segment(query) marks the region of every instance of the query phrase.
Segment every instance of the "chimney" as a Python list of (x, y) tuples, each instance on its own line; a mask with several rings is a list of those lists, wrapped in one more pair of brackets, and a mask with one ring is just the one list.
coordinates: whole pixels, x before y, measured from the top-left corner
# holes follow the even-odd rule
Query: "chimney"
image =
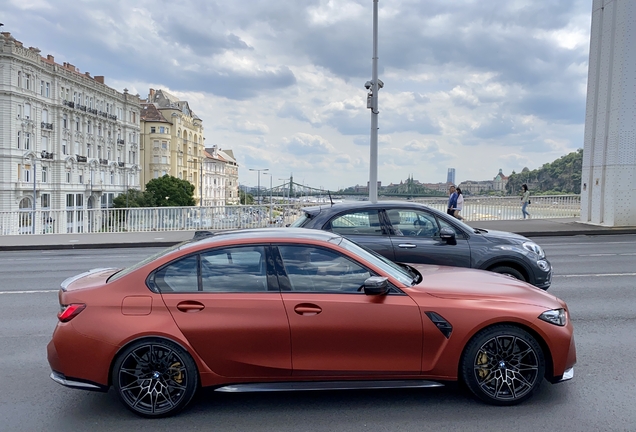
[(104, 84), (104, 76), (96, 76), (95, 75), (94, 80), (99, 83)]
[(93, 78), (90, 76), (90, 72), (85, 72), (85, 76), (89, 78)]
[(53, 62), (54, 62), (54, 56), (49, 54), (47, 56), (47, 60)]
[(154, 100), (155, 93), (155, 89), (151, 88), (149, 90), (149, 102), (152, 102), (153, 98)]

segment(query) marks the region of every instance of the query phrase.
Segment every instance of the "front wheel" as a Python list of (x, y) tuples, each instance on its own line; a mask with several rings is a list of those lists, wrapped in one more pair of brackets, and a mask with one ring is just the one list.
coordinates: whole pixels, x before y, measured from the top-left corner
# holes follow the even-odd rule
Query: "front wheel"
[(538, 343), (532, 335), (520, 328), (507, 325), (500, 325), (483, 330), (475, 335), (467, 345), (462, 357), (460, 373), (464, 381), (473, 394), (485, 402), (495, 405), (512, 405), (517, 404), (531, 397), (539, 388), (545, 373), (545, 361), (543, 351)]
[(511, 267), (505, 266), (497, 266), (499, 267), (492, 268), (491, 271), (495, 273), (501, 274), (520, 280), (526, 282), (526, 278), (517, 270)]
[(177, 344), (167, 340), (157, 338), (139, 341), (132, 344), (121, 352), (114, 364), (112, 378), (114, 387), (120, 399), (128, 409), (143, 417), (163, 417), (175, 414), (186, 406), (192, 398), (198, 385), (198, 376), (196, 366), (189, 354)]

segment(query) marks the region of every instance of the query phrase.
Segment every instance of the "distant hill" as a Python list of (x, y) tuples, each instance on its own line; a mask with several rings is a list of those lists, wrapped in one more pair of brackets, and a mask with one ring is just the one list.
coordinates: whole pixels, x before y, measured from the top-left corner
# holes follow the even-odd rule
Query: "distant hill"
[(558, 159), (551, 163), (546, 163), (540, 169), (531, 170), (524, 168), (521, 173), (512, 173), (509, 177), (506, 189), (509, 194), (517, 194), (521, 189), (521, 185), (526, 183), (533, 194), (541, 193), (548, 194), (580, 194), (583, 150), (579, 149)]

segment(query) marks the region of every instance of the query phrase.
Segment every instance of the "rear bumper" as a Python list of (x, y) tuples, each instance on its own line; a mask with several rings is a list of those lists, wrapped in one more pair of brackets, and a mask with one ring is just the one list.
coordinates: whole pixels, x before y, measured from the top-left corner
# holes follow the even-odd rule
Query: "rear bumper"
[(66, 377), (62, 374), (58, 372), (54, 371), (49, 375), (51, 379), (61, 385), (71, 388), (93, 391), (106, 392), (108, 391), (108, 386), (104, 386), (100, 384), (88, 381)]

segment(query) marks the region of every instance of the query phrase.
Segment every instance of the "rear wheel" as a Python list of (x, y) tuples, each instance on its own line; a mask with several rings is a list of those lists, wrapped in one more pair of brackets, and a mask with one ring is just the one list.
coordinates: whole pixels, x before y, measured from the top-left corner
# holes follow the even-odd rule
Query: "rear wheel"
[(196, 390), (198, 383), (198, 376), (196, 366), (189, 354), (177, 344), (167, 340), (157, 338), (139, 341), (132, 344), (122, 351), (115, 362), (113, 368), (113, 385), (120, 399), (128, 409), (144, 417), (162, 417), (172, 415), (184, 408), (191, 400)]
[(486, 329), (474, 336), (465, 348), (461, 364), (461, 374), (464, 381), (473, 394), (485, 402), (496, 405), (513, 405), (521, 402), (531, 397), (540, 386), (545, 374), (545, 361), (543, 352), (537, 341), (527, 332), (517, 327), (505, 325), (501, 325)]
[(497, 273), (505, 275), (522, 281), (526, 281), (526, 279), (522, 274), (522, 273), (515, 269), (511, 267), (505, 266), (499, 266), (491, 269), (491, 271)]

